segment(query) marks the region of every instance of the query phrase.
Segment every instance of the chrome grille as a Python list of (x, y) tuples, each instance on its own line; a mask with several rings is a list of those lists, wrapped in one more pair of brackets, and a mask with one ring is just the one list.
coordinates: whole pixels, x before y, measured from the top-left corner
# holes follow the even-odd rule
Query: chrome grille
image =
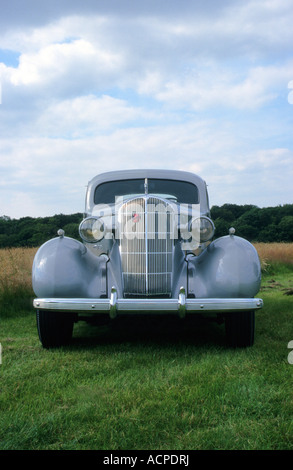
[(174, 241), (173, 232), (173, 220), (171, 207), (165, 200), (155, 197), (146, 195), (145, 197), (136, 198), (125, 203), (120, 210), (120, 247), (124, 292), (124, 296), (171, 296), (172, 269), (172, 261)]

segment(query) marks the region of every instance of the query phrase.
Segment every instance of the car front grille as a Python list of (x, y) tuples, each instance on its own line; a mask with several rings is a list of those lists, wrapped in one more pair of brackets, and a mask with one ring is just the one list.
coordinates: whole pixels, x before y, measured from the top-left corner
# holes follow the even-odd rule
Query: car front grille
[(172, 262), (174, 242), (172, 209), (169, 203), (162, 199), (149, 195), (145, 196), (136, 198), (126, 202), (120, 209), (120, 248), (124, 293), (124, 297), (135, 296), (145, 297), (156, 296), (171, 296), (172, 270)]

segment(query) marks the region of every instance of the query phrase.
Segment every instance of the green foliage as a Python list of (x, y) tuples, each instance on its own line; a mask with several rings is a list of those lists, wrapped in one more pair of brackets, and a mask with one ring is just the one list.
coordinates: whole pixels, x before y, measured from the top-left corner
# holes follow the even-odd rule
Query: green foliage
[(77, 214), (68, 215), (60, 214), (49, 217), (39, 218), (26, 217), (18, 219), (10, 219), (9, 217), (5, 216), (0, 217), (0, 248), (23, 247), (37, 247), (52, 238), (57, 236), (58, 229), (62, 228), (67, 236), (79, 239), (78, 227), (83, 217), (83, 213), (75, 213)]
[(282, 206), (261, 208), (251, 205), (246, 205), (240, 206), (232, 204), (225, 204), (222, 206), (213, 206), (211, 209), (211, 216), (215, 224), (217, 237), (227, 235), (229, 228), (233, 226), (236, 230), (236, 234), (245, 238), (250, 241), (259, 242), (293, 242), (293, 204), (287, 204)]

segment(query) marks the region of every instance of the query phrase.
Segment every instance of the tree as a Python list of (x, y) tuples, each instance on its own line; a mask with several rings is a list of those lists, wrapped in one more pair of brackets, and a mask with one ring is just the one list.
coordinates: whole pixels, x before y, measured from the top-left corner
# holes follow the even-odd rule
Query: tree
[(277, 227), (278, 229), (278, 234), (280, 238), (281, 241), (293, 242), (293, 218), (292, 214), (287, 216), (283, 217)]

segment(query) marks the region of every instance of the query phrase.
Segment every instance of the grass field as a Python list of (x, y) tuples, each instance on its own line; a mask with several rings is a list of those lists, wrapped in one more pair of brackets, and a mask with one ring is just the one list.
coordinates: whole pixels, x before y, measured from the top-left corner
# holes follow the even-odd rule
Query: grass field
[(73, 341), (70, 346), (54, 350), (42, 350), (37, 334), (35, 316), (31, 306), (33, 295), (30, 282), (31, 265), (35, 249), (0, 250), (1, 275), (0, 280), (1, 315), (0, 320), (0, 341), (2, 348), (0, 371), (0, 449), (97, 450), (189, 450), (195, 449), (252, 450), (256, 449), (293, 450), (293, 365), (288, 362), (288, 344), (293, 337), (293, 244), (257, 244), (263, 268), (263, 280), (259, 296), (264, 299), (264, 308), (256, 314), (256, 343), (252, 348), (235, 350), (226, 348), (223, 325), (199, 323), (160, 322), (156, 320), (132, 323), (121, 321), (111, 327), (91, 327), (82, 322), (75, 325)]

